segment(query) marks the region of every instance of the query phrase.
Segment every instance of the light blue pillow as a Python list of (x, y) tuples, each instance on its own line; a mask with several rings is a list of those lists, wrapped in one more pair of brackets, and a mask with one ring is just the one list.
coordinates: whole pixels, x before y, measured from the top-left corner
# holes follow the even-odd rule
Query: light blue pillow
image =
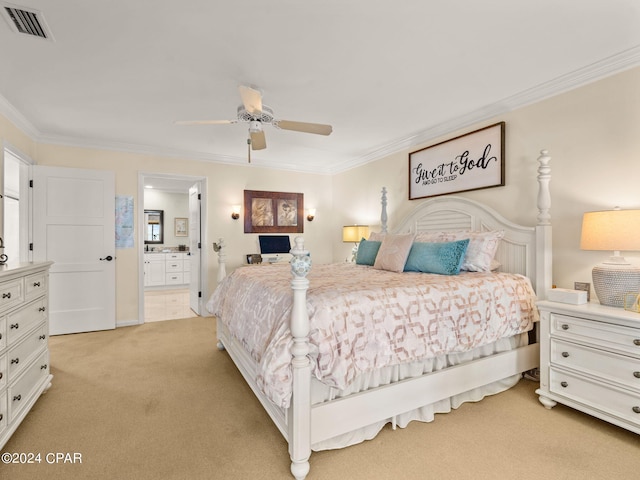
[(375, 262), (376, 257), (381, 245), (381, 241), (369, 241), (362, 238), (359, 244), (356, 257), (356, 264), (363, 265), (373, 266)]
[(405, 272), (409, 271), (447, 275), (458, 275), (469, 243), (469, 239), (465, 239), (460, 241), (437, 243), (432, 243), (414, 242), (412, 246), (404, 268)]

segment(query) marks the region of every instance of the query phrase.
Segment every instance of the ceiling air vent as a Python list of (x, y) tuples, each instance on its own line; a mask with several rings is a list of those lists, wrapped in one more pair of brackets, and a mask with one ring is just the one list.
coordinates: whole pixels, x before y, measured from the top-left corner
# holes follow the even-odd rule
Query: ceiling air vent
[(2, 4), (2, 13), (5, 18), (11, 27), (15, 32), (50, 40), (54, 39), (47, 25), (42, 13), (36, 10), (28, 9), (14, 5)]

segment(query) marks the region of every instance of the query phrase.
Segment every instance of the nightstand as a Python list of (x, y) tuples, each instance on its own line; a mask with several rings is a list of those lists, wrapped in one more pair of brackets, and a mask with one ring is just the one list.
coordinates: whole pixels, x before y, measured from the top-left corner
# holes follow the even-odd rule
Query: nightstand
[(608, 307), (593, 303), (574, 305), (541, 300), (538, 304), (541, 317), (540, 324), (540, 388), (536, 391), (542, 404), (550, 409), (558, 402), (634, 432), (640, 434), (640, 314), (619, 308)]

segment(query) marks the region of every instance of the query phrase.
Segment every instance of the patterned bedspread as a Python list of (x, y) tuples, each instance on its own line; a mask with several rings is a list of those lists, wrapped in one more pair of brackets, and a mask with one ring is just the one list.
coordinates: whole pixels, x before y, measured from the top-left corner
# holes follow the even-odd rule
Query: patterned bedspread
[[(314, 375), (323, 383), (342, 389), (358, 375), (376, 368), (415, 361), (454, 352), (463, 352), (497, 340), (530, 330), (538, 317), (535, 294), (528, 279), (521, 275), (498, 273), (464, 273), (454, 276), (419, 273), (395, 273), (349, 263), (314, 265), (308, 277), (310, 284), (307, 297)], [(292, 307), (291, 275), (288, 263), (238, 268), (221, 283), (206, 304), (209, 312), (221, 319), (232, 335), (242, 343), (259, 365), (258, 384), (273, 402), (282, 407), (288, 407), (291, 394), (290, 348), (292, 340), (288, 324)]]

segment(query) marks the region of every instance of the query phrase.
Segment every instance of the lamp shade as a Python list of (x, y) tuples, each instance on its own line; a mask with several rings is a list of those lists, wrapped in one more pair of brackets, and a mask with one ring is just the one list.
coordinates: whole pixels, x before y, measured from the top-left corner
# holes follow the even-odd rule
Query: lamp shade
[(586, 250), (607, 250), (615, 252), (608, 260), (593, 267), (592, 274), (595, 292), (601, 304), (614, 307), (623, 307), (627, 295), (637, 296), (640, 291), (640, 268), (630, 264), (620, 255), (620, 251), (635, 251), (640, 250), (640, 210), (610, 210), (608, 211), (588, 212), (584, 214), (583, 218), (580, 248)]
[(348, 226), (343, 226), (343, 242), (349, 242), (356, 243), (360, 242), (362, 238), (368, 238), (369, 234), (369, 225), (352, 225)]
[(580, 248), (586, 250), (632, 251), (636, 251), (640, 250), (640, 210), (611, 210), (607, 211), (586, 212), (583, 217)]

